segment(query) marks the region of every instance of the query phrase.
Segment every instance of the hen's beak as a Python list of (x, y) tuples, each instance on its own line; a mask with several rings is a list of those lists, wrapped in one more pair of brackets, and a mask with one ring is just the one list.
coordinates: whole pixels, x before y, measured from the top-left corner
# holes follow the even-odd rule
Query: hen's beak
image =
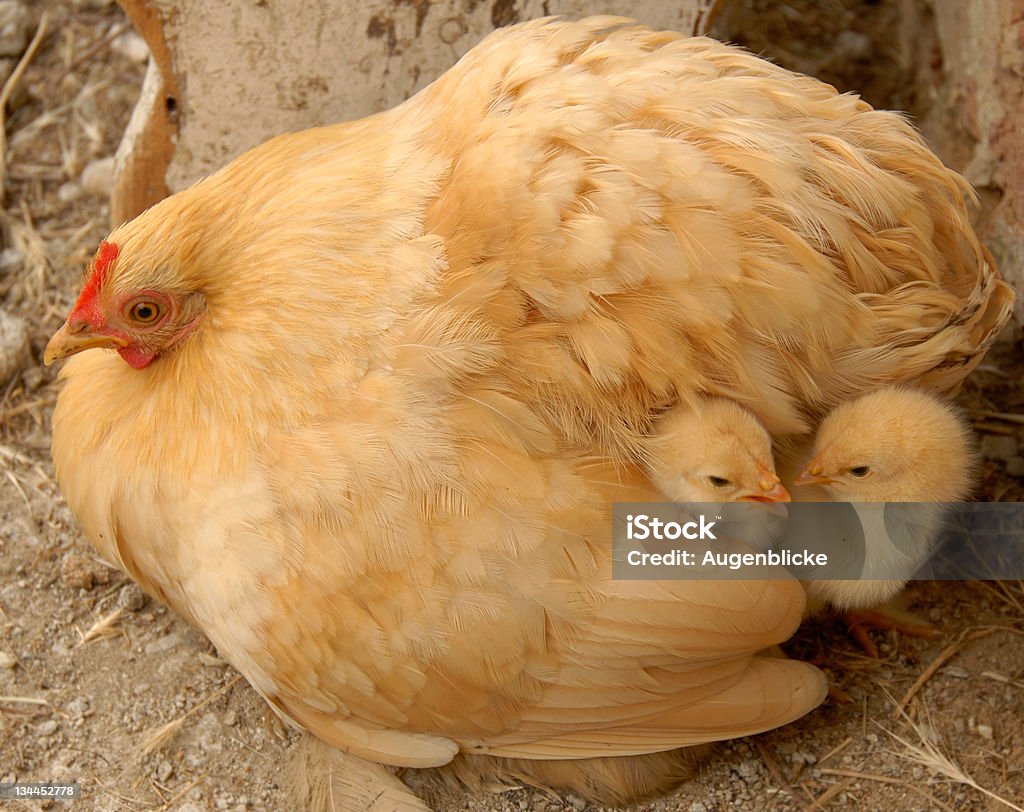
[(56, 361), (70, 356), (85, 350), (95, 348), (116, 348), (124, 346), (124, 342), (112, 336), (100, 334), (93, 332), (88, 323), (81, 320), (69, 320), (51, 337), (45, 349), (43, 359), (44, 365), (48, 366)]

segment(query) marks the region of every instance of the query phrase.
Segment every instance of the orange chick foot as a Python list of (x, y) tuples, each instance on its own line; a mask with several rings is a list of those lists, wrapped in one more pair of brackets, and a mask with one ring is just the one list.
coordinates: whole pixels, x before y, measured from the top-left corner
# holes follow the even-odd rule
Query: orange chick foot
[(842, 618), (854, 640), (856, 640), (869, 657), (878, 658), (880, 654), (875, 643), (868, 633), (868, 629), (894, 630), (911, 637), (930, 639), (940, 636), (940, 632), (928, 623), (910, 614), (888, 607), (880, 607), (873, 609), (850, 610), (842, 613)]

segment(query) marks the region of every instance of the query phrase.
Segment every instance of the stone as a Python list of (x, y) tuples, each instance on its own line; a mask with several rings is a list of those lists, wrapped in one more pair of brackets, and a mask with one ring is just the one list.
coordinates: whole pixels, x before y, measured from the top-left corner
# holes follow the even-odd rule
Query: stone
[(116, 603), (117, 606), (131, 612), (135, 612), (141, 609), (145, 604), (147, 597), (140, 587), (132, 582), (124, 586), (120, 591)]
[(83, 190), (80, 184), (74, 181), (69, 181), (62, 184), (57, 191), (57, 195), (60, 202), (65, 203), (70, 203), (81, 197)]
[(4, 386), (13, 377), (28, 365), (31, 353), (28, 326), (24, 319), (14, 315), (0, 308), (0, 387)]
[(32, 20), (28, 8), (22, 3), (15, 0), (0, 0), (0, 57), (19, 57), (27, 46), (32, 28)]
[(155, 769), (155, 773), (158, 781), (165, 783), (170, 779), (174, 772), (174, 768), (170, 761), (165, 759), (160, 762)]
[(139, 64), (144, 64), (149, 59), (150, 53), (148, 46), (142, 37), (134, 31), (130, 31), (114, 40), (111, 47), (114, 52), (118, 53), (132, 61)]
[(95, 584), (108, 584), (113, 570), (92, 557), (78, 552), (70, 552), (65, 555), (61, 565), (61, 576), (62, 582), (66, 587), (90, 590)]
[(85, 718), (91, 715), (90, 705), (88, 699), (84, 697), (75, 697), (65, 706), (65, 710), (69, 715), (72, 720)]
[(23, 269), (25, 257), (23, 252), (19, 249), (15, 247), (9, 247), (0, 251), (0, 276), (5, 276), (14, 275), (18, 273)]
[(80, 179), (80, 183), (84, 192), (95, 197), (109, 197), (113, 186), (114, 166), (113, 156), (91, 161), (82, 172)]
[(176, 633), (172, 632), (146, 644), (144, 648), (144, 654), (151, 655), (167, 652), (175, 648), (180, 643), (180, 636)]
[(839, 32), (837, 39), (837, 44), (841, 53), (849, 60), (860, 60), (867, 59), (871, 55), (874, 46), (870, 38), (864, 34), (850, 30)]

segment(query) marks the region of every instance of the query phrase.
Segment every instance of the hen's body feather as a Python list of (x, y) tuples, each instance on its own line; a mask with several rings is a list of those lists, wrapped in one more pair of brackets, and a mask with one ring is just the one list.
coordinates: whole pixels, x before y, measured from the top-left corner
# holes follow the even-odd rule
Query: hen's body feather
[(278, 709), (333, 745), (393, 765), (443, 765), (459, 750), (529, 758), (569, 758), (650, 752), (756, 732), (796, 719), (822, 701), (826, 683), (811, 665), (754, 655), (793, 633), (804, 606), (797, 582), (611, 581), (609, 502), (659, 498), (638, 467), (644, 437), (660, 410), (709, 392), (745, 403), (774, 434), (796, 433), (848, 396), (893, 380), (952, 389), (977, 361), (1008, 314), (1010, 296), (968, 225), (962, 179), (942, 167), (902, 119), (725, 45), (593, 19), (577, 23), (537, 21), (495, 33), (429, 88), (396, 109), (365, 120), (278, 137), (113, 232), (120, 254), (109, 285), (122, 292), (144, 285), (204, 293), (207, 309), (196, 332), (144, 370), (130, 369), (115, 353), (89, 352), (69, 361), (54, 423), (54, 454), (63, 491), (93, 544), (200, 628)]

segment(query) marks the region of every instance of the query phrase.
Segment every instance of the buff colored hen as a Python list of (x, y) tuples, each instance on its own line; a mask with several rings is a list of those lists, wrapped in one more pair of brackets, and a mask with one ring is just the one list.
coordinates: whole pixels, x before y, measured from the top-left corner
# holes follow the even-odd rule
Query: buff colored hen
[(54, 419), (53, 451), (62, 488), (88, 539), (151, 592), (197, 625), (280, 713), (350, 755), (390, 765), (441, 766), (460, 753), (558, 761), (547, 780), (620, 801), (666, 784), (636, 777), (657, 759), (617, 759), (753, 733), (796, 719), (823, 700), (825, 679), (809, 664), (756, 655), (794, 632), (804, 609), (798, 582), (664, 582), (611, 580), (610, 502), (659, 498), (642, 469), (643, 449), (657, 413), (707, 394), (743, 402), (774, 435), (803, 431), (838, 402), (884, 383), (908, 380), (939, 391), (953, 390), (976, 363), (1008, 316), (1011, 296), (967, 223), (964, 181), (941, 165), (902, 118), (722, 44), (595, 17), (581, 22), (536, 21), (495, 32), (429, 88), (397, 108), (364, 120), (278, 137), (114, 231), (98, 253), (78, 303), (46, 349), (47, 362), (71, 355)]

